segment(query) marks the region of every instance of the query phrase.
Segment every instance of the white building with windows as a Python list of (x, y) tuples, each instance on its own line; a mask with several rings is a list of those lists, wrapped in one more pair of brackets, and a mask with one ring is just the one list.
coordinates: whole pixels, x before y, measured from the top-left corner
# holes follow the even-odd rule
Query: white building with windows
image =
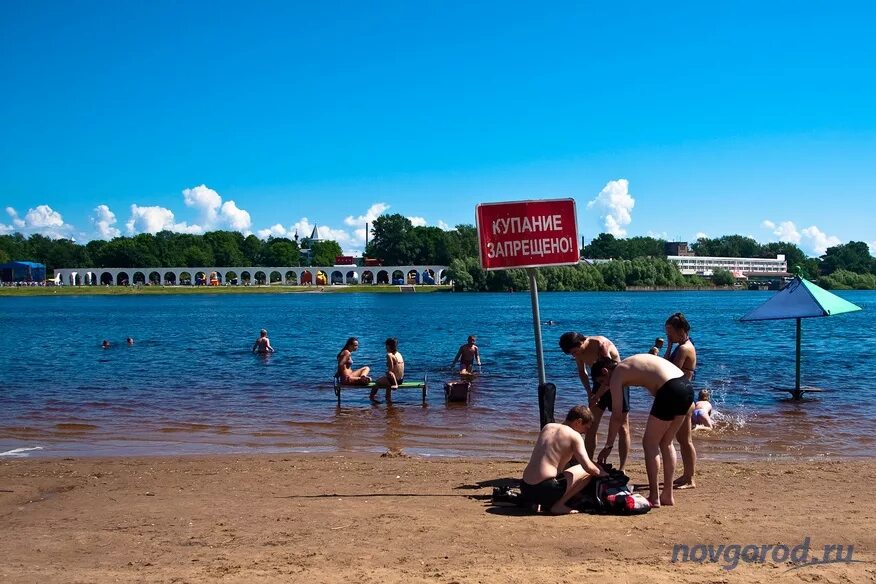
[(676, 263), (682, 275), (696, 275), (708, 277), (713, 275), (715, 269), (723, 269), (729, 271), (738, 277), (761, 276), (788, 276), (786, 256), (780, 253), (775, 259), (761, 258), (709, 257), (705, 256), (673, 255), (667, 256), (667, 260)]

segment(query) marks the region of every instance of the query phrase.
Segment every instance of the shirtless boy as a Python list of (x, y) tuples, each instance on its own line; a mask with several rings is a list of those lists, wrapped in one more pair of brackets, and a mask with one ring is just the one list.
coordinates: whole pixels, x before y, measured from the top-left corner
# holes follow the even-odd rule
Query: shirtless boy
[[(643, 446), (650, 491), (648, 499), (653, 507), (674, 504), (672, 479), (675, 469), (675, 452), (672, 442), (679, 428), (685, 421), (693, 405), (693, 389), (682, 370), (667, 360), (650, 354), (639, 354), (618, 362), (606, 357), (600, 359), (592, 365), (593, 378), (609, 387), (613, 401), (621, 400), (624, 389), (630, 386), (642, 386), (655, 398), (646, 424), (643, 440)], [(604, 462), (612, 450), (614, 439), (620, 430), (624, 421), (621, 411), (614, 410), (610, 420), (606, 444), (597, 457), (597, 462)], [(658, 476), (661, 456), (663, 461), (664, 479), (663, 489), (658, 498), (659, 484)]]
[(451, 368), (459, 361), (460, 365), (460, 374), (464, 375), (473, 373), (473, 367), (476, 362), (480, 368), (481, 364), (479, 353), (479, 349), (476, 345), (476, 336), (468, 336), (467, 343), (461, 346), (453, 360)]
[[(587, 406), (577, 405), (570, 410), (563, 424), (551, 423), (544, 426), (540, 433), (530, 459), (524, 471), (521, 486), (521, 496), (530, 506), (540, 505), (542, 510), (557, 514), (577, 513), (577, 511), (567, 506), (566, 502), (584, 488), (592, 476), (605, 476), (605, 472), (595, 465), (587, 454), (581, 434), (586, 432), (592, 420), (592, 416)], [(565, 468), (573, 456), (579, 464)]]
[(398, 388), (403, 381), (405, 370), (405, 363), (402, 355), (398, 350), (398, 341), (395, 337), (386, 339), (385, 343), (386, 351), (386, 365), (387, 369), (386, 373), (375, 382), (375, 386), (370, 393), (370, 399), (375, 400), (378, 388), (382, 387), (386, 388), (386, 397), (387, 401), (391, 401), (391, 391)]
[[(591, 386), (590, 367), (599, 358), (607, 356), (619, 362), (620, 356), (614, 343), (604, 336), (588, 336), (575, 332), (566, 332), (560, 337), (559, 346), (564, 353), (571, 355), (575, 358), (579, 376), (588, 396), (590, 409), (593, 415), (593, 421), (585, 437), (585, 442), (588, 454), (593, 458), (595, 449), (599, 424), (606, 410), (612, 411), (612, 397), (607, 387), (603, 387), (594, 379)], [(628, 415), (630, 409), (629, 390), (625, 388), (621, 410), (624, 420), (623, 430), (619, 437), (619, 470), (624, 471), (631, 442)]]
[(267, 333), (266, 329), (261, 329), (259, 338), (257, 338), (252, 348), (252, 352), (261, 354), (272, 353), (274, 352), (274, 350), (270, 343)]

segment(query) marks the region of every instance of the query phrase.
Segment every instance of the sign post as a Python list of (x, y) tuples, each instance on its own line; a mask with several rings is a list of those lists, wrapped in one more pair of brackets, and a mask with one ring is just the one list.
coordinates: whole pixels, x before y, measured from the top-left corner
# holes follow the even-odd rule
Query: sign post
[(539, 384), (538, 390), (541, 425), (554, 421), (554, 401), (556, 389), (554, 385), (546, 382), (543, 352), (537, 282), (537, 267), (577, 264), (580, 260), (575, 203), (573, 199), (540, 200), (479, 204), (476, 208), (476, 218), (481, 266), (487, 270), (498, 270), (518, 268), (526, 268), (529, 280)]

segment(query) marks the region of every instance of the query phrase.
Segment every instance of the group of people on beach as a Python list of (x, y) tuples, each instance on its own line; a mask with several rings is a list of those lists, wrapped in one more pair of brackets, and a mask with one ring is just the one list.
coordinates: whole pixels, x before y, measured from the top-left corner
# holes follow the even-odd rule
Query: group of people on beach
[[(562, 424), (548, 423), (540, 433), (529, 462), (524, 471), (521, 488), (524, 501), (556, 514), (575, 512), (567, 503), (587, 485), (591, 477), (605, 475), (602, 467), (618, 441), (619, 470), (624, 471), (630, 450), (629, 413), (630, 409), (629, 386), (643, 386), (654, 397), (642, 442), (650, 491), (647, 499), (653, 507), (674, 504), (673, 488), (694, 488), (696, 453), (692, 438), (692, 430), (699, 425), (712, 427), (711, 408), (708, 392), (702, 390), (695, 402), (692, 382), (697, 366), (696, 348), (690, 338), (690, 324), (681, 312), (669, 316), (665, 324), (668, 345), (663, 356), (659, 355), (661, 338), (648, 353), (635, 355), (622, 359), (614, 343), (604, 336), (586, 336), (577, 332), (566, 332), (559, 339), (560, 349), (575, 359), (580, 379), (588, 395), (589, 404), (573, 407)], [(599, 424), (606, 410), (611, 413), (604, 447), (596, 454), (595, 450)], [(673, 442), (676, 438), (679, 442), (683, 465), (682, 475), (675, 478), (676, 457)], [(661, 458), (663, 465), (663, 489), (659, 489), (659, 473)], [(573, 458), (578, 463), (567, 467)]]

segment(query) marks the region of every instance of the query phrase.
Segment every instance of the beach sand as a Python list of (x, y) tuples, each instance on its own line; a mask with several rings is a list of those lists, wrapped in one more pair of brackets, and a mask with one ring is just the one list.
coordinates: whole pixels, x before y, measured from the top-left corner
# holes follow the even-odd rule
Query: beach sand
[[(491, 485), (520, 475), (525, 461), (432, 460), (402, 456), (276, 455), (245, 456), (3, 460), (0, 464), (0, 583), (153, 582), (422, 582), (453, 583), (615, 582), (682, 583), (783, 582), (856, 583), (876, 581), (876, 461), (702, 463), (697, 488), (676, 493), (677, 506), (634, 517), (579, 515), (559, 517), (520, 514), (516, 509), (489, 507)], [(743, 563), (728, 571), (719, 563), (671, 563), (673, 544), (773, 544), (798, 545), (810, 537), (810, 556), (822, 557), (824, 544), (854, 545), (853, 563), (809, 565), (794, 569), (790, 563)], [(641, 463), (628, 469), (636, 484), (645, 481)]]

